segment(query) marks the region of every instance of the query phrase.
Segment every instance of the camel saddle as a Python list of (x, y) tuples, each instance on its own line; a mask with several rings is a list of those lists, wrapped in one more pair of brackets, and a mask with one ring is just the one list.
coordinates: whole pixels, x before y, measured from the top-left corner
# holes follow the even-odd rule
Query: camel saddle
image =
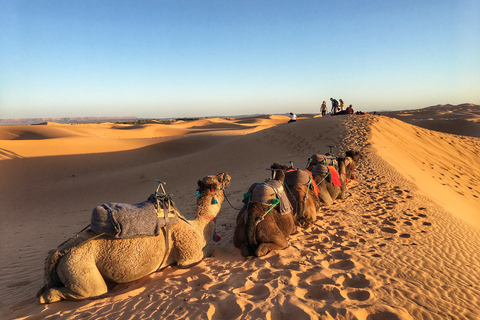
[(161, 229), (166, 226), (173, 225), (178, 223), (178, 213), (175, 205), (170, 197), (164, 196), (158, 203), (158, 209), (156, 200), (152, 195), (148, 200), (137, 204), (115, 203), (106, 203), (94, 208), (92, 212), (90, 228), (91, 231), (98, 234), (105, 234), (117, 238), (129, 238), (151, 236), (157, 236), (161, 233)]
[(302, 184), (307, 185), (310, 181), (310, 177), (309, 173), (305, 170), (293, 169), (291, 169), (286, 172), (285, 177), (285, 181), (286, 185), (291, 186), (295, 185), (296, 184)]
[(338, 167), (338, 163), (337, 159), (333, 156), (332, 155), (328, 155), (314, 154), (309, 159), (309, 163), (316, 165), (320, 164), (327, 165), (332, 165), (336, 167)]
[(250, 195), (249, 201), (253, 201), (262, 203), (268, 205), (272, 205), (272, 201), (275, 199), (279, 199), (279, 210), (280, 214), (285, 214), (290, 213), (293, 209), (288, 198), (283, 185), (280, 181), (271, 179), (267, 179), (262, 183), (256, 183), (251, 186), (246, 194)]
[(312, 170), (312, 173), (314, 177), (319, 175), (322, 179), (325, 178), (327, 182), (331, 183), (335, 186), (341, 186), (341, 182), (338, 174), (338, 170), (332, 165), (317, 164)]

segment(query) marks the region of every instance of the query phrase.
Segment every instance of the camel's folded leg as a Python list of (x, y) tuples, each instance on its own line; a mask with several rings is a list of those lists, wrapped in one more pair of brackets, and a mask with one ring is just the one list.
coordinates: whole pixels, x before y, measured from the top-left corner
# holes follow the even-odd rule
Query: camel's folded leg
[(50, 288), (43, 292), (39, 297), (39, 303), (46, 304), (51, 303), (63, 300), (83, 300), (89, 298), (97, 298), (102, 296), (106, 294), (105, 291), (103, 294), (91, 296), (85, 296), (76, 293), (65, 287), (58, 287), (56, 288)]
[(64, 287), (54, 287), (46, 289), (39, 297), (40, 303), (51, 303), (65, 299), (70, 300), (79, 300), (100, 297), (108, 292), (108, 288), (94, 261), (74, 259), (70, 256), (60, 261), (56, 269), (60, 281), (67, 285)]
[(280, 233), (272, 238), (272, 242), (261, 243), (258, 247), (256, 251), (256, 256), (258, 257), (263, 256), (270, 252), (270, 251), (283, 249), (287, 247), (288, 247), (288, 240), (279, 232)]

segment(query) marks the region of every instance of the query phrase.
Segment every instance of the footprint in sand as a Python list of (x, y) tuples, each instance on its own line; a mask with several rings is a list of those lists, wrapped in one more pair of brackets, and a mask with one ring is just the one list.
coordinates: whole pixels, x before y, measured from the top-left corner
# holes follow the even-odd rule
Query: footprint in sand
[(345, 273), (347, 274), (343, 274), (337, 278), (336, 283), (337, 283), (346, 288), (366, 288), (370, 285), (370, 281), (368, 280), (364, 274), (357, 274)]
[(341, 293), (339, 289), (334, 286), (330, 285), (320, 285), (318, 286), (313, 286), (308, 289), (305, 295), (305, 299), (321, 300), (338, 301), (336, 302), (345, 300)]
[(348, 259), (346, 260), (342, 260), (338, 262), (335, 262), (329, 265), (329, 268), (334, 269), (349, 270), (354, 268), (355, 266), (354, 262)]
[(384, 227), (384, 228), (379, 229), (383, 232), (394, 234), (397, 233), (397, 230), (393, 228)]
[(358, 291), (348, 292), (347, 295), (348, 299), (353, 300), (361, 301), (365, 301), (369, 299), (371, 295), (369, 291), (360, 290), (356, 290)]

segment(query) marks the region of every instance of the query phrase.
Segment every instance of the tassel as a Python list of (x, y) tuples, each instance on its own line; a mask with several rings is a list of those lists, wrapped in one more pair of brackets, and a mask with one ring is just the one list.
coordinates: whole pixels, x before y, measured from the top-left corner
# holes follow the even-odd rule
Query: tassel
[(215, 193), (214, 189), (211, 189), (212, 194), (213, 198), (212, 200), (212, 204), (218, 204), (218, 202), (216, 198), (215, 197)]
[(201, 194), (199, 190), (196, 190), (196, 196), (199, 197), (201, 196)]
[(216, 234), (216, 231), (214, 231), (213, 237), (213, 241), (215, 242), (219, 242), (221, 239), (221, 237)]

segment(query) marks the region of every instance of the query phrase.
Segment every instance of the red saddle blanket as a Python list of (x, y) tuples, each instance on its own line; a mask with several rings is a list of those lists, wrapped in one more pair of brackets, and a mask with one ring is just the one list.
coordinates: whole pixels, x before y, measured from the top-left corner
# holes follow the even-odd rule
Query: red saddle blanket
[(330, 171), (332, 182), (334, 186), (341, 187), (341, 182), (338, 174), (334, 166), (330, 165), (328, 165)]

